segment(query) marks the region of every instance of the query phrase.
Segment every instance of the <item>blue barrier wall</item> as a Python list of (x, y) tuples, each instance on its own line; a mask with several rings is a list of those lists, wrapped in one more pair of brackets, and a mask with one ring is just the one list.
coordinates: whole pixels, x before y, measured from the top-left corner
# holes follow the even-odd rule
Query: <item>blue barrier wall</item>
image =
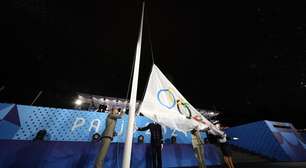
[(302, 133), (301, 135), (303, 138), (304, 142), (306, 142), (306, 133)]
[[(0, 103), (0, 139), (29, 140), (33, 139), (38, 131), (45, 128), (47, 132), (46, 140), (53, 141), (90, 141), (94, 133), (97, 132), (102, 133), (105, 127), (105, 119), (108, 113), (93, 112), (76, 110), (41, 107)], [(190, 133), (185, 134), (181, 132), (177, 132), (168, 128), (164, 128), (164, 138), (167, 143), (172, 135), (175, 135), (177, 139), (177, 143), (188, 144), (192, 143)], [(125, 138), (128, 118), (126, 114), (123, 118), (118, 120), (115, 130), (119, 135), (115, 137), (113, 142), (124, 142)], [(145, 143), (149, 143), (150, 139), (150, 131), (142, 132), (138, 131), (134, 133), (134, 142), (136, 142), (139, 135), (143, 135), (145, 138)], [(151, 122), (149, 119), (141, 116), (136, 116), (136, 123), (138, 127), (142, 127)], [(202, 138), (206, 137), (206, 133), (202, 133)]]
[(295, 129), (292, 124), (288, 123), (284, 123), (269, 121), (260, 121), (238, 126), (227, 129), (226, 131), (228, 135), (233, 137), (237, 137), (240, 139), (237, 141), (230, 141), (231, 144), (250, 151), (267, 157), (274, 160), (283, 161), (306, 161), (306, 147), (301, 138), (297, 133)]
[[(42, 167), (47, 168), (93, 168), (94, 162), (101, 145), (101, 143), (87, 142), (71, 142), (49, 141), (39, 141), (31, 142), (33, 141), (10, 140), (0, 140), (0, 144), (1, 148), (0, 153), (0, 168), (7, 168), (19, 167), (30, 168)], [(194, 167), (198, 164), (191, 146), (190, 144), (166, 144), (163, 149), (162, 152), (163, 167)], [(150, 167), (151, 159), (150, 144), (133, 144), (133, 148), (131, 156), (131, 168), (146, 168)], [(120, 143), (112, 143), (106, 157), (104, 166), (107, 168), (121, 168), (124, 144)], [(206, 165), (220, 165), (220, 160), (214, 145), (209, 145), (205, 145), (205, 161)]]

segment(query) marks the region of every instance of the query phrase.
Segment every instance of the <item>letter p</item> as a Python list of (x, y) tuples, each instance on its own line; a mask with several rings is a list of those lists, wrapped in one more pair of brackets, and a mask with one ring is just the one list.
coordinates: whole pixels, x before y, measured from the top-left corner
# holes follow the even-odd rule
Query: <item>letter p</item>
[(80, 117), (76, 118), (76, 119), (72, 127), (71, 131), (74, 131), (75, 129), (80, 127), (84, 125), (85, 123), (85, 119)]

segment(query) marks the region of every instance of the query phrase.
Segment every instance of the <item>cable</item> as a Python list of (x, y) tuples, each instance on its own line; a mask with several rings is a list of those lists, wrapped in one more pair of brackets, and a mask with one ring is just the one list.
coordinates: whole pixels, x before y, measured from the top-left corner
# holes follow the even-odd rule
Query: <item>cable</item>
[[(146, 20), (146, 21), (148, 29), (149, 42), (151, 55), (152, 63), (155, 64), (154, 57), (153, 47), (151, 35), (151, 31), (150, 26), (149, 19)], [(149, 18), (148, 14), (147, 15), (147, 19), (148, 17)]]
[[(145, 21), (147, 25), (148, 29), (149, 44), (150, 48), (152, 63), (152, 64), (156, 64), (155, 63), (153, 48), (152, 40), (151, 36), (151, 32), (149, 20), (149, 16), (147, 12), (148, 10), (143, 11), (145, 12), (145, 16), (147, 19)], [(142, 95), (142, 99), (140, 100), (143, 100), (147, 89), (148, 83), (148, 82), (147, 83), (145, 87), (144, 94)], [(139, 107), (137, 112), (136, 115), (139, 115), (140, 114)], [(151, 73), (153, 69), (153, 65), (150, 71)], [(147, 81), (148, 81), (149, 81), (150, 76), (149, 76)]]

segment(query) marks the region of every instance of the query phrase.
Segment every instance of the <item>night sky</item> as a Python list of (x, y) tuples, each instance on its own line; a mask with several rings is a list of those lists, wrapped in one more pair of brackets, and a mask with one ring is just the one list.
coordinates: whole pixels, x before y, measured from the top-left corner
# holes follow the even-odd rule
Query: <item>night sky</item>
[[(265, 119), (269, 120), (291, 122), (298, 128), (305, 128), (304, 116), (306, 112), (306, 3), (286, 4), (275, 3), (271, 4), (229, 3), (216, 3), (167, 0), (159, 1), (147, 1), (146, 8), (138, 96), (142, 98), (149, 75), (152, 63), (151, 54), (153, 50), (155, 62), (166, 76), (170, 79), (181, 93), (196, 107), (204, 109), (215, 109), (224, 113), (220, 116), (222, 122), (231, 126)], [(41, 89), (43, 93), (34, 105), (52, 107), (71, 108), (78, 92), (107, 96), (126, 98), (131, 71), (136, 47), (141, 11), (141, 1), (137, 0), (126, 2), (100, 0), (96, 1), (22, 0), (7, 0), (0, 3), (1, 19), (0, 37), (1, 43), (1, 71), (0, 87), (5, 86), (4, 90), (0, 92), (0, 102), (6, 102), (22, 104), (30, 104)], [(150, 47), (150, 40), (152, 44), (152, 51)]]

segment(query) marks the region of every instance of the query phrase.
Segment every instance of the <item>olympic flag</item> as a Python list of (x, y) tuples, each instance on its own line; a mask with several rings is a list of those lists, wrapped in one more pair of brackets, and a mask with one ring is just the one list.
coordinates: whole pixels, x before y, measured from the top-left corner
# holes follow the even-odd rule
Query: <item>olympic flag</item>
[(211, 129), (216, 130), (221, 134), (224, 133), (216, 129), (214, 125), (210, 122), (195, 109), (182, 95), (174, 86), (164, 75), (159, 69), (156, 65), (153, 65), (145, 95), (139, 110), (143, 115), (156, 122), (160, 124), (176, 130), (184, 132), (189, 131), (195, 128), (202, 130), (208, 127)]

